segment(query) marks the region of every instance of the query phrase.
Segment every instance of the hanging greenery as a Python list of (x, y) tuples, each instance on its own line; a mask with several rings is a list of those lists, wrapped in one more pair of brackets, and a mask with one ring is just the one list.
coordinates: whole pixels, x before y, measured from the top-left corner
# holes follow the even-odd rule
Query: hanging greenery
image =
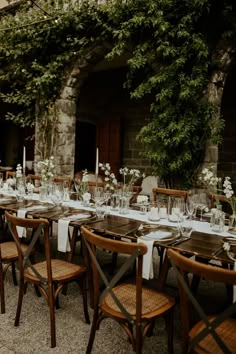
[(129, 53), (127, 80), (124, 87), (129, 90), (131, 98), (136, 100), (148, 96), (153, 100), (150, 107), (151, 117), (145, 123), (137, 138), (143, 145), (143, 154), (151, 163), (155, 172), (163, 176), (167, 183), (178, 180), (184, 184), (191, 179), (198, 164), (202, 160), (206, 142), (211, 137), (218, 141), (223, 124), (219, 116), (214, 121), (214, 137), (211, 136), (211, 125), (217, 110), (207, 100), (205, 94), (213, 66), (217, 64), (212, 62), (212, 54), (223, 35), (229, 37), (235, 34), (235, 6), (232, 0), (217, 1), (217, 0), (108, 0), (98, 5), (96, 0), (73, 2), (51, 2), (38, 1), (39, 6), (24, 4), (17, 11), (15, 16), (9, 15), (2, 17), (0, 25), (0, 96), (3, 101), (9, 103), (15, 108), (6, 117), (23, 126), (33, 125), (35, 121), (35, 111), (37, 102), (37, 113), (43, 117), (50, 106), (59, 96), (61, 87), (66, 78), (67, 72), (75, 60), (85, 55), (87, 49), (108, 42), (112, 48), (106, 59)]

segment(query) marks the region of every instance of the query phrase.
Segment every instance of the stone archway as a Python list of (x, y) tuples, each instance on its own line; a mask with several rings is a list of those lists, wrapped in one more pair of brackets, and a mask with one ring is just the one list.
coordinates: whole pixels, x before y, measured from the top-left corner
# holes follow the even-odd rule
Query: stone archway
[[(46, 144), (52, 145), (52, 149), (48, 148), (48, 154), (53, 155), (55, 159), (56, 171), (55, 171), (57, 175), (73, 176), (74, 172), (75, 152), (76, 113), (77, 98), (79, 94), (80, 88), (93, 66), (104, 58), (106, 54), (110, 49), (110, 45), (104, 42), (104, 45), (91, 48), (83, 57), (78, 59), (72, 66), (70, 70), (68, 70), (67, 79), (61, 90), (60, 97), (55, 101), (55, 106), (57, 114), (56, 121), (54, 119), (53, 132), (53, 143), (52, 140), (52, 134), (50, 131)], [(41, 145), (45, 144), (45, 140), (42, 136), (42, 131), (40, 118), (36, 118), (35, 133), (35, 161), (39, 161), (42, 157), (39, 152), (46, 148)]]

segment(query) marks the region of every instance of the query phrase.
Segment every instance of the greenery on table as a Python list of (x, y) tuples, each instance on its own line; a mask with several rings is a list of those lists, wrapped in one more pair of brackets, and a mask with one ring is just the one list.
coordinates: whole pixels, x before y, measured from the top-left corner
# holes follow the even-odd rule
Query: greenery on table
[[(34, 125), (36, 113), (43, 120), (49, 108), (59, 96), (61, 87), (74, 63), (78, 57), (85, 58), (89, 48), (107, 44), (111, 49), (106, 57), (109, 59), (129, 53), (127, 81), (124, 86), (129, 90), (131, 98), (137, 100), (147, 96), (151, 99), (150, 111), (151, 115), (139, 133), (138, 139), (143, 145), (144, 156), (151, 161), (154, 171), (163, 177), (167, 184), (178, 181), (186, 185), (187, 181), (191, 182), (197, 167), (203, 159), (206, 141), (211, 137), (218, 143), (224, 122), (217, 116), (215, 107), (209, 103), (205, 95), (211, 72), (216, 69), (218, 64), (212, 58), (215, 48), (224, 35), (227, 40), (235, 34), (235, 5), (233, 0), (111, 0), (101, 6), (95, 0), (74, 2), (61, 2), (49, 3), (38, 0), (39, 6), (32, 6), (24, 2), (15, 16), (9, 15), (1, 18), (0, 29), (0, 98), (14, 107), (6, 117), (23, 126)], [(214, 133), (212, 137), (212, 125)]]

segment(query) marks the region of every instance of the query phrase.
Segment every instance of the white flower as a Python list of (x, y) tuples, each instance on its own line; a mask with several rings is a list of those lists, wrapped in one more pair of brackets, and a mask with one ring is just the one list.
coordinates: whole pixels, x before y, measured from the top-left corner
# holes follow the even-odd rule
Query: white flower
[(43, 181), (45, 182), (50, 180), (54, 175), (54, 170), (55, 166), (53, 162), (54, 158), (52, 155), (49, 159), (46, 159), (38, 162), (37, 167), (38, 165), (39, 172), (41, 176), (42, 180)]
[(100, 167), (103, 172), (104, 170), (105, 179), (104, 177), (105, 182), (107, 182), (105, 186), (105, 189), (109, 189), (114, 190), (116, 185), (117, 185), (117, 181), (113, 172), (111, 172), (111, 167), (109, 163), (99, 163), (99, 167)]
[(143, 203), (147, 203), (148, 201), (148, 196), (142, 195), (138, 195), (137, 198), (137, 203), (141, 203), (139, 204)]
[(87, 193), (84, 193), (82, 197), (83, 197), (83, 201), (85, 201), (89, 202), (91, 198), (91, 194), (89, 192), (85, 192)]

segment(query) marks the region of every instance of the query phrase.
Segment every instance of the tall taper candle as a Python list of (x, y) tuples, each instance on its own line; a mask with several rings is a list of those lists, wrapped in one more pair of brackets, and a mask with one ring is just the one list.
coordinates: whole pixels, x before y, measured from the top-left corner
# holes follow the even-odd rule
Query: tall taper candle
[(23, 147), (23, 174), (25, 174), (26, 170), (25, 172), (26, 164), (26, 149), (24, 145)]
[(97, 147), (96, 152), (96, 161), (95, 174), (98, 175), (99, 167), (99, 150)]

